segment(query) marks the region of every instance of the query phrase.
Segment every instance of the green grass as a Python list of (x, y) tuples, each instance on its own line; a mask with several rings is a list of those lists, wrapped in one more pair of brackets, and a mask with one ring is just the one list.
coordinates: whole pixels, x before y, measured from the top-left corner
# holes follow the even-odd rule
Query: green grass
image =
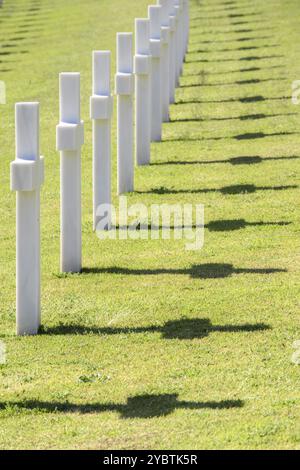
[[(290, 104), (291, 82), (300, 78), (299, 45), (300, 4), (297, 0), (239, 1), (232, 3), (215, 0), (191, 1), (191, 32), (190, 49), (175, 104), (171, 109), (172, 122), (164, 125), (164, 142), (152, 146), (152, 166), (136, 170), (136, 193), (129, 196), (130, 203), (203, 203), (205, 207), (205, 246), (201, 252), (187, 252), (184, 241), (100, 241), (92, 231), (91, 129), (88, 106), (91, 89), (91, 50), (111, 49), (115, 58), (115, 33), (132, 30), (134, 18), (146, 16), (148, 0), (5, 0), (5, 7), (0, 10), (0, 79), (6, 82), (8, 98), (6, 106), (1, 106), (0, 162), (1, 168), (1, 259), (0, 338), (7, 346), (7, 364), (0, 366), (0, 448), (5, 449), (78, 448), (159, 449), (300, 449), (300, 369), (291, 362), (293, 341), (299, 340), (299, 183), (300, 135), (299, 108)], [(15, 195), (9, 191), (9, 163), (14, 157), (14, 102), (38, 99), (41, 104), (41, 152), (46, 158), (46, 180), (42, 193), (42, 285), (43, 335), (18, 339), (15, 334)], [(86, 123), (86, 144), (83, 149), (83, 275), (59, 275), (59, 157), (55, 149), (55, 127), (58, 122), (58, 72), (79, 70), (82, 74), (82, 116)], [(114, 116), (113, 138), (114, 200), (116, 204), (116, 133)]]

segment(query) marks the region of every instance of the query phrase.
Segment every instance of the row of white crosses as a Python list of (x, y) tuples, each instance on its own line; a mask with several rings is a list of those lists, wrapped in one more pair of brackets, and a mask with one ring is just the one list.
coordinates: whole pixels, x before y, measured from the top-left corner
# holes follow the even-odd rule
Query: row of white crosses
[[(160, 141), (162, 137), (162, 122), (169, 121), (169, 106), (175, 99), (175, 89), (178, 84), (188, 44), (189, 32), (189, 11), (188, 0), (157, 0), (157, 5), (149, 7), (148, 19), (135, 19), (135, 54), (133, 58), (133, 33), (117, 33), (117, 71), (115, 79), (115, 90), (117, 97), (117, 109), (118, 194), (134, 191), (134, 140), (137, 165), (149, 165), (151, 141)], [(41, 324), (40, 275), (40, 189), (44, 179), (44, 161), (39, 152), (39, 103), (16, 103), (16, 159), (11, 164), (11, 189), (17, 193), (16, 214), (16, 295), (17, 335), (32, 335), (37, 334)], [(56, 130), (57, 149), (60, 153), (61, 219), (61, 272), (81, 273), (82, 265), (81, 215), (81, 148), (84, 143), (84, 127), (80, 112), (80, 73), (61, 73), (59, 81), (60, 95), (60, 122)], [(93, 51), (93, 84), (90, 102), (90, 114), (93, 124), (93, 225), (95, 231), (102, 217), (96, 210), (105, 204), (109, 208), (111, 201), (111, 124), (113, 109), (113, 99), (110, 86), (111, 70), (111, 56), (109, 51)], [(136, 132), (134, 137), (134, 95)], [(105, 228), (110, 229), (110, 218)]]

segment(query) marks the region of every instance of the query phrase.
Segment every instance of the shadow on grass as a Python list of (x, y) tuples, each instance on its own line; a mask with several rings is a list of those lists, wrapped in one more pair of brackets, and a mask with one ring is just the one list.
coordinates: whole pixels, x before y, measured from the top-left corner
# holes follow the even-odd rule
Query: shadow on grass
[(256, 25), (260, 23), (262, 24), (262, 23), (266, 24), (265, 20), (253, 19), (251, 20), (246, 20), (230, 21), (230, 25), (233, 26), (239, 26), (252, 24), (254, 23)]
[[(222, 35), (222, 36), (239, 34), (252, 33), (254, 34), (258, 32), (275, 31), (276, 27), (272, 26), (256, 27), (257, 28), (252, 27), (235, 29), (228, 29), (228, 27), (232, 26), (232, 24), (225, 27), (227, 28), (222, 29), (222, 28), (212, 31), (211, 29), (207, 30), (201, 28), (200, 32), (195, 33), (194, 31), (190, 36), (191, 40), (198, 40), (198, 42), (204, 42), (199, 39), (203, 36), (205, 37), (209, 35), (210, 37), (212, 34), (216, 36)], [(232, 43), (235, 39), (231, 39)], [(251, 39), (256, 39), (255, 37)], [(222, 39), (223, 43), (224, 39)]]
[(252, 61), (266, 60), (273, 59), (281, 59), (285, 56), (277, 55), (271, 55), (267, 56), (250, 56), (238, 58), (222, 59), (202, 59), (186, 60), (187, 65), (188, 64), (201, 63), (227, 63), (227, 62)]
[(277, 186), (263, 186), (259, 187), (254, 185), (241, 184), (239, 185), (235, 185), (224, 187), (219, 189), (215, 188), (187, 189), (175, 189), (162, 187), (153, 189), (146, 191), (136, 191), (136, 193), (143, 194), (192, 194), (197, 194), (215, 192), (219, 192), (225, 195), (237, 195), (241, 194), (254, 193), (257, 191), (280, 191), (284, 190), (295, 189), (299, 187), (295, 185)]
[(161, 141), (164, 143), (173, 142), (185, 142), (200, 141), (198, 142), (207, 141), (217, 141), (231, 139), (239, 141), (244, 140), (251, 140), (262, 139), (270, 137), (275, 137), (295, 135), (299, 135), (299, 132), (289, 132), (285, 132), (265, 133), (262, 132), (248, 133), (232, 136), (210, 137), (205, 137), (201, 138), (196, 136), (195, 137), (186, 135), (180, 137), (172, 138), (165, 138)]
[(82, 275), (89, 274), (108, 274), (129, 275), (133, 275), (137, 276), (142, 275), (188, 275), (193, 279), (216, 279), (227, 278), (237, 274), (259, 274), (264, 275), (288, 272), (284, 269), (270, 268), (235, 268), (233, 265), (224, 263), (211, 263), (209, 264), (193, 265), (189, 268), (180, 268), (182, 269), (170, 268), (142, 269), (126, 268), (116, 266), (104, 268), (93, 267), (91, 268), (86, 267), (82, 271)]
[(13, 52), (0, 52), (0, 56), (10, 56), (23, 54), (27, 54), (30, 52), (27, 50), (17, 50)]
[(296, 160), (300, 158), (300, 156), (275, 157), (246, 156), (240, 156), (238, 157), (233, 157), (228, 159), (214, 160), (208, 160), (182, 161), (176, 160), (172, 161), (160, 162), (151, 163), (152, 166), (177, 165), (199, 165), (220, 164), (243, 165), (250, 165), (259, 164), (268, 161)]
[(5, 43), (6, 44), (2, 44), (1, 48), (3, 49), (10, 48), (15, 48), (19, 46), (17, 44), (13, 44)]
[[(222, 75), (238, 73), (244, 73), (260, 71), (278, 69), (283, 69), (283, 65), (275, 65), (277, 66), (257, 67), (249, 67), (238, 69), (223, 71), (222, 70)], [(197, 77), (202, 79), (204, 84), (204, 82), (205, 78), (211, 76), (215, 75), (220, 76), (220, 72), (207, 72), (204, 70), (202, 70), (196, 73), (189, 73), (185, 72), (182, 76), (182, 78), (184, 78)]]
[(231, 52), (240, 51), (244, 51), (255, 50), (264, 49), (268, 48), (279, 47), (279, 44), (263, 44), (265, 45), (249, 46), (242, 46), (235, 48), (212, 49), (190, 49), (187, 54), (204, 53), (210, 53), (208, 54), (217, 53)]
[(212, 333), (252, 333), (266, 331), (272, 328), (268, 325), (263, 323), (232, 325), (212, 325), (209, 319), (182, 319), (175, 321), (170, 321), (161, 326), (135, 327), (116, 327), (110, 326), (106, 327), (88, 326), (73, 324), (60, 324), (57, 326), (46, 328), (41, 328), (41, 333), (48, 335), (89, 335), (89, 334), (106, 336), (136, 334), (157, 333), (161, 334), (163, 339), (174, 340), (193, 340), (202, 339), (208, 336)]
[(171, 118), (167, 124), (175, 124), (179, 122), (212, 122), (236, 120), (245, 121), (268, 119), (272, 118), (283, 117), (297, 116), (299, 113), (288, 113), (268, 114), (264, 114), (263, 113), (259, 114), (244, 115), (233, 117), (227, 117), (205, 118)]
[(240, 400), (211, 401), (203, 402), (183, 401), (179, 400), (177, 394), (160, 394), (154, 395), (146, 394), (127, 398), (127, 404), (109, 403), (89, 403), (78, 404), (67, 402), (45, 402), (38, 400), (27, 400), (16, 402), (4, 402), (0, 403), (0, 410), (26, 410), (45, 413), (68, 413), (87, 414), (96, 413), (115, 412), (119, 413), (121, 418), (126, 419), (146, 419), (165, 416), (169, 415), (177, 409), (192, 410), (201, 410), (205, 409), (218, 410), (227, 410), (235, 408), (240, 408), (244, 406), (244, 402)]
[[(200, 23), (195, 22), (191, 22), (190, 27), (190, 34), (191, 38), (199, 37), (200, 34), (209, 35), (213, 32), (216, 34), (233, 34), (243, 32), (251, 32), (269, 30), (274, 30), (274, 27), (268, 26), (265, 20), (261, 19), (253, 18), (246, 20), (237, 17), (235, 18), (228, 18), (229, 22), (223, 23), (218, 23), (217, 27), (212, 32), (212, 29), (208, 29), (207, 26)], [(264, 24), (265, 28), (262, 27)]]
[[(273, 226), (278, 227), (291, 225), (291, 222), (282, 221), (274, 222), (265, 222), (261, 221), (257, 222), (248, 222), (243, 219), (229, 219), (227, 220), (220, 220), (212, 221), (205, 225), (204, 227), (210, 231), (214, 232), (218, 232), (233, 231), (244, 229), (248, 227), (258, 227)], [(194, 224), (190, 225), (172, 225), (168, 226), (149, 224), (144, 223), (139, 225), (139, 230), (150, 230), (154, 231), (167, 230), (177, 230), (192, 229), (203, 228), (203, 225), (199, 224), (199, 225)], [(136, 231), (137, 229), (136, 225), (131, 226), (129, 225), (117, 225), (115, 228), (118, 230), (124, 230), (128, 231), (131, 230)]]
[(257, 36), (253, 37), (245, 36), (239, 38), (229, 39), (222, 39), (206, 40), (198, 41), (200, 40), (194, 41), (190, 40), (190, 45), (199, 45), (199, 43), (206, 44), (226, 43), (243, 42), (253, 41), (262, 40), (274, 40), (273, 36), (269, 35), (270, 36)]
[[(207, 13), (210, 12), (214, 13), (216, 12), (237, 11), (238, 11), (243, 8), (249, 8), (249, 7), (248, 3), (243, 5), (237, 5), (237, 2), (233, 1), (227, 1), (229, 2), (214, 3), (213, 7), (211, 8), (207, 8), (202, 7), (202, 11)], [(191, 16), (191, 21), (199, 19), (203, 18), (200, 16)]]
[[(196, 17), (193, 18), (192, 22), (197, 20), (198, 19), (202, 21), (208, 20), (212, 20), (214, 19), (219, 21), (221, 19), (234, 19), (238, 18), (255, 17), (260, 17), (262, 14), (262, 12), (253, 12), (249, 13), (235, 13), (222, 15), (202, 16), (198, 18)], [(194, 27), (199, 27), (199, 25), (195, 25)], [(255, 22), (260, 20), (254, 20)]]
[(207, 101), (195, 99), (191, 100), (184, 100), (178, 101), (173, 104), (174, 106), (192, 104), (203, 104), (224, 103), (240, 103), (244, 104), (249, 103), (254, 103), (270, 101), (275, 101), (288, 100), (291, 98), (287, 96), (277, 97), (269, 97), (267, 98), (263, 96), (259, 95), (255, 96), (252, 96), (240, 98), (233, 98), (221, 100), (205, 100)]
[(287, 226), (291, 224), (291, 222), (280, 221), (276, 222), (262, 222), (264, 221), (256, 222), (248, 222), (243, 219), (233, 219), (231, 220), (218, 220), (209, 222), (205, 227), (210, 231), (215, 232), (235, 231), (247, 228), (248, 227), (255, 227), (276, 226)]
[(205, 81), (201, 82), (202, 83), (182, 84), (181, 83), (180, 88), (183, 89), (195, 88), (210, 87), (231, 86), (236, 86), (234, 85), (240, 86), (254, 84), (260, 84), (265, 82), (284, 81), (287, 79), (284, 77), (279, 77), (279, 78), (257, 79), (241, 80), (233, 82), (215, 83), (205, 83)]
[(257, 132), (253, 133), (247, 133), (234, 136), (233, 137), (234, 139), (239, 140), (252, 140), (265, 138), (270, 137), (282, 136), (289, 135), (297, 135), (297, 133), (293, 132), (282, 132), (270, 133)]

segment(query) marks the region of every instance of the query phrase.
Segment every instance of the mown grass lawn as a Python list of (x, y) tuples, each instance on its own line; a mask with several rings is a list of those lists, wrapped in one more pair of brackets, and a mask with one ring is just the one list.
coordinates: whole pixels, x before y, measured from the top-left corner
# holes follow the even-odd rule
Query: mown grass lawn
[[(0, 449), (78, 448), (159, 449), (300, 449), (300, 369), (291, 362), (293, 342), (300, 339), (299, 292), (299, 200), (300, 123), (299, 108), (291, 104), (291, 83), (300, 78), (299, 43), (300, 3), (296, 0), (191, 1), (191, 40), (180, 88), (171, 111), (171, 122), (164, 126), (164, 142), (152, 146), (152, 165), (136, 170), (136, 193), (129, 196), (129, 203), (203, 203), (205, 207), (205, 245), (202, 251), (186, 252), (184, 241), (100, 241), (92, 231), (91, 126), (88, 107), (91, 90), (91, 50), (110, 49), (115, 57), (115, 36), (118, 31), (132, 31), (134, 18), (146, 16), (148, 0), (4, 0), (4, 8), (0, 9), (0, 80), (7, 82), (7, 104), (0, 106), (1, 125), (0, 144), (1, 188), (0, 340), (6, 344), (8, 362), (0, 367)], [(36, 100), (41, 102), (41, 152), (46, 158), (46, 180), (42, 193), (42, 285), (43, 331), (38, 337), (20, 338), (15, 337), (15, 195), (9, 191), (9, 163), (14, 157), (14, 102)], [(55, 149), (55, 127), (58, 122), (58, 72), (79, 70), (82, 74), (82, 116), (86, 123), (86, 144), (83, 149), (83, 274), (63, 276), (59, 275), (59, 157)], [(113, 138), (114, 200), (116, 204), (116, 133), (114, 117)]]

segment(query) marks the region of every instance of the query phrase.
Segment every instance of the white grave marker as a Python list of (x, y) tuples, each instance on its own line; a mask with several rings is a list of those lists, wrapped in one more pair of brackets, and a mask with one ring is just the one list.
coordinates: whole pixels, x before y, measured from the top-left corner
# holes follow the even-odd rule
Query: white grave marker
[(161, 31), (162, 53), (161, 57), (162, 71), (162, 115), (163, 122), (168, 122), (169, 120), (170, 87), (170, 49), (169, 45), (170, 41), (170, 35), (169, 12), (169, 0), (157, 0), (157, 3), (162, 7), (161, 22)]
[(16, 131), (16, 159), (11, 164), (11, 189), (16, 192), (16, 299), (17, 335), (37, 335), (41, 322), (40, 287), (40, 188), (44, 180), (44, 161), (39, 152), (39, 103), (17, 103), (15, 109)]
[(81, 271), (82, 267), (81, 214), (81, 147), (84, 142), (84, 128), (83, 123), (80, 118), (80, 73), (60, 73), (60, 123), (57, 127), (57, 150), (60, 151), (61, 193), (61, 271), (76, 273)]
[(148, 13), (150, 24), (150, 50), (152, 59), (151, 61), (152, 65), (151, 70), (151, 140), (157, 142), (161, 141), (162, 137), (162, 87), (161, 83), (162, 79), (161, 50), (161, 6), (156, 5), (154, 6), (149, 6)]
[(134, 69), (136, 77), (136, 118), (135, 122), (136, 126), (136, 161), (137, 165), (146, 165), (150, 163), (151, 122), (151, 68), (150, 45), (150, 23), (148, 19), (136, 19), (135, 24), (136, 52), (134, 60)]
[(134, 86), (133, 63), (133, 37), (132, 33), (117, 33), (117, 62), (116, 89), (118, 109), (118, 128), (117, 132), (118, 162), (118, 194), (121, 194), (134, 191), (134, 165), (133, 118), (133, 102)]
[[(95, 231), (102, 217), (97, 212), (99, 206), (106, 204), (108, 208), (111, 204), (111, 121), (113, 110), (113, 98), (111, 95), (110, 81), (111, 59), (111, 55), (110, 51), (93, 51), (93, 95), (90, 100), (90, 116), (93, 121), (93, 226)], [(106, 228), (110, 230), (111, 224), (111, 212), (107, 216), (108, 224)]]
[(175, 8), (175, 0), (169, 0), (169, 11), (170, 33), (170, 57), (169, 64), (170, 70), (169, 74), (170, 82), (170, 103), (175, 103), (176, 75), (176, 23), (177, 25), (176, 19), (177, 11)]
[(177, 87), (179, 84), (179, 79), (181, 75), (182, 71), (183, 55), (184, 40), (182, 14), (183, 11), (182, 0), (175, 0), (175, 8), (177, 12), (177, 19), (176, 42), (176, 53), (177, 57), (176, 64), (176, 75)]

